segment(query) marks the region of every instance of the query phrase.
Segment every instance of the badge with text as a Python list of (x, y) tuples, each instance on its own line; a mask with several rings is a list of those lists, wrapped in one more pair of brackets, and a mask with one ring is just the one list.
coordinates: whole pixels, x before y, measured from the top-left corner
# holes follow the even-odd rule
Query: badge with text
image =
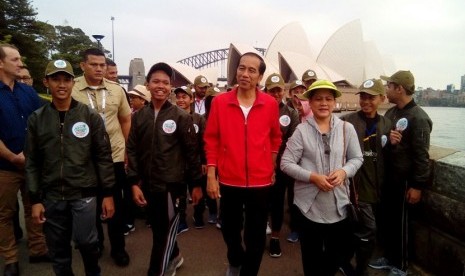
[(165, 120), (167, 121), (163, 122), (162, 128), (164, 132), (170, 134), (174, 133), (176, 129), (176, 125), (175, 121), (171, 120)]
[(273, 76), (271, 79), (271, 82), (276, 83), (278, 83), (280, 80), (281, 79), (277, 76)]
[(89, 134), (90, 130), (89, 126), (86, 123), (82, 122), (76, 122), (72, 127), (72, 132), (75, 137), (79, 138), (83, 138), (87, 136)]
[(192, 124), (194, 125), (195, 133), (198, 133), (199, 131), (199, 126), (196, 124)]
[(369, 79), (371, 80), (367, 80), (363, 83), (363, 87), (366, 88), (370, 88), (374, 86), (374, 84), (373, 80)]
[(396, 124), (396, 130), (401, 132), (405, 130), (406, 128), (407, 130), (408, 124), (408, 120), (406, 118), (402, 118), (398, 120)]
[(381, 138), (381, 144), (383, 148), (386, 144), (387, 142), (387, 136), (386, 135), (382, 135)]
[(287, 115), (282, 115), (279, 119), (280, 124), (285, 127), (289, 125), (291, 121), (289, 116)]

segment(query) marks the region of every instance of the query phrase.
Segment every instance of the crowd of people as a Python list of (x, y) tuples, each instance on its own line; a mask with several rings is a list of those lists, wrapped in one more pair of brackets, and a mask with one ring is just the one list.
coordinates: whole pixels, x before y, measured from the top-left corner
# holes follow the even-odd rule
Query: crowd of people
[[(171, 87), (176, 74), (167, 63), (158, 62), (149, 69), (144, 85), (137, 85), (127, 92), (117, 82), (117, 67), (101, 50), (93, 48), (83, 52), (80, 65), (84, 75), (75, 77), (73, 67), (67, 60), (51, 60), (45, 68), (43, 84), (52, 96), (51, 102), (42, 103), (32, 86), (32, 78), (22, 62), (19, 50), (11, 44), (0, 44), (0, 254), (5, 261), (4, 276), (20, 275), (17, 240), (23, 235), (18, 222), (18, 194), (20, 190), (24, 206), (30, 262), (51, 262), (55, 275), (72, 275), (72, 241), (81, 254), (86, 275), (102, 275), (98, 260), (104, 252), (104, 234), (102, 223), (107, 224), (110, 254), (116, 265), (124, 267), (130, 263), (124, 236), (135, 230), (135, 215), (143, 208), (147, 226), (151, 227), (153, 240), (147, 275), (174, 275), (185, 261), (175, 237), (189, 229), (186, 214), (187, 202), (192, 201), (194, 228), (205, 228), (204, 213), (208, 208), (208, 223), (220, 227), (227, 250), (228, 267), (225, 275), (258, 275), (265, 247), (275, 259), (282, 255), (280, 243), (287, 194), (290, 232), (286, 241), (300, 243), (304, 275), (335, 275), (339, 270), (345, 275), (368, 275), (368, 268), (389, 269), (389, 275), (406, 275), (412, 247), (409, 243), (409, 212), (420, 200), (430, 174), (428, 153), (432, 123), (428, 116), (412, 99), (416, 87), (411, 71), (399, 71), (389, 77), (382, 76), (364, 81), (358, 90), (360, 110), (340, 117), (333, 114), (337, 99), (343, 94), (331, 80), (318, 79), (316, 72), (309, 68), (300, 79), (287, 84), (279, 73), (264, 76), (267, 64), (259, 54), (248, 52), (240, 57), (236, 70), (237, 85), (222, 93), (200, 74), (193, 82), (180, 87)], [(394, 106), (381, 115), (378, 108), (387, 98)], [(382, 256), (373, 256), (376, 244), (381, 248)], [(264, 77), (265, 87), (259, 86)], [(351, 210), (358, 214), (355, 220)]]

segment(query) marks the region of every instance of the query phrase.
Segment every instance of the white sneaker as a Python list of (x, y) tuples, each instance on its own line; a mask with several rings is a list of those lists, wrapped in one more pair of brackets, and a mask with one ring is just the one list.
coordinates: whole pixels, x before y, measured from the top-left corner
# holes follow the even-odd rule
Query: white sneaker
[(270, 227), (269, 222), (267, 222), (266, 233), (268, 235), (269, 235), (273, 232), (272, 231)]
[(407, 276), (407, 273), (395, 267), (391, 268), (390, 272), (389, 272), (388, 276)]
[(178, 269), (182, 265), (184, 260), (180, 253), (174, 259), (170, 261), (166, 270), (165, 271), (164, 276), (175, 276), (177, 268)]
[(226, 273), (226, 276), (239, 276), (240, 274), (241, 267), (240, 266), (238, 267), (234, 267), (236, 266), (229, 265)]
[(368, 266), (374, 269), (392, 269), (392, 267), (389, 263), (389, 262), (386, 258), (382, 257), (370, 262)]

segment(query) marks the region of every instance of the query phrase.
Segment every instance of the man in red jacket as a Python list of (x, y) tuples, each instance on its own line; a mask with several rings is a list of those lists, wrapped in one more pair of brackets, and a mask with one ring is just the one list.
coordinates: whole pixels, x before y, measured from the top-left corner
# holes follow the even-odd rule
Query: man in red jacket
[[(208, 170), (207, 175), (207, 191), (210, 197), (215, 198), (221, 197), (222, 223), (222, 234), (228, 249), (227, 253), (229, 264), (227, 275), (257, 275), (260, 265), (266, 241), (267, 206), (270, 188), (274, 181), (274, 171), (277, 153), (281, 143), (281, 133), (279, 123), (279, 112), (278, 105), (275, 99), (256, 88), (261, 80), (266, 68), (265, 62), (259, 55), (250, 52), (242, 55), (239, 61), (236, 73), (238, 87), (231, 91), (217, 96), (212, 103), (211, 109), (204, 136)], [(244, 224), (244, 248), (242, 244), (241, 232)]]

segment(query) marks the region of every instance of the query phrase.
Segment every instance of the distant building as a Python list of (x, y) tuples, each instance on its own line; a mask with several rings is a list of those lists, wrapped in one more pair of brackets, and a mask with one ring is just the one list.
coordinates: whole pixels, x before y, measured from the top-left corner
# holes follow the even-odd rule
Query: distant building
[(461, 81), (460, 92), (465, 92), (465, 75), (461, 76)]
[(145, 80), (145, 68), (143, 60), (140, 58), (135, 58), (131, 60), (129, 68), (129, 76), (132, 78), (131, 87), (128, 87), (129, 90), (133, 88), (135, 86), (139, 84), (144, 86)]
[(455, 86), (454, 84), (451, 84), (447, 85), (446, 91), (449, 93), (454, 93), (455, 91)]

